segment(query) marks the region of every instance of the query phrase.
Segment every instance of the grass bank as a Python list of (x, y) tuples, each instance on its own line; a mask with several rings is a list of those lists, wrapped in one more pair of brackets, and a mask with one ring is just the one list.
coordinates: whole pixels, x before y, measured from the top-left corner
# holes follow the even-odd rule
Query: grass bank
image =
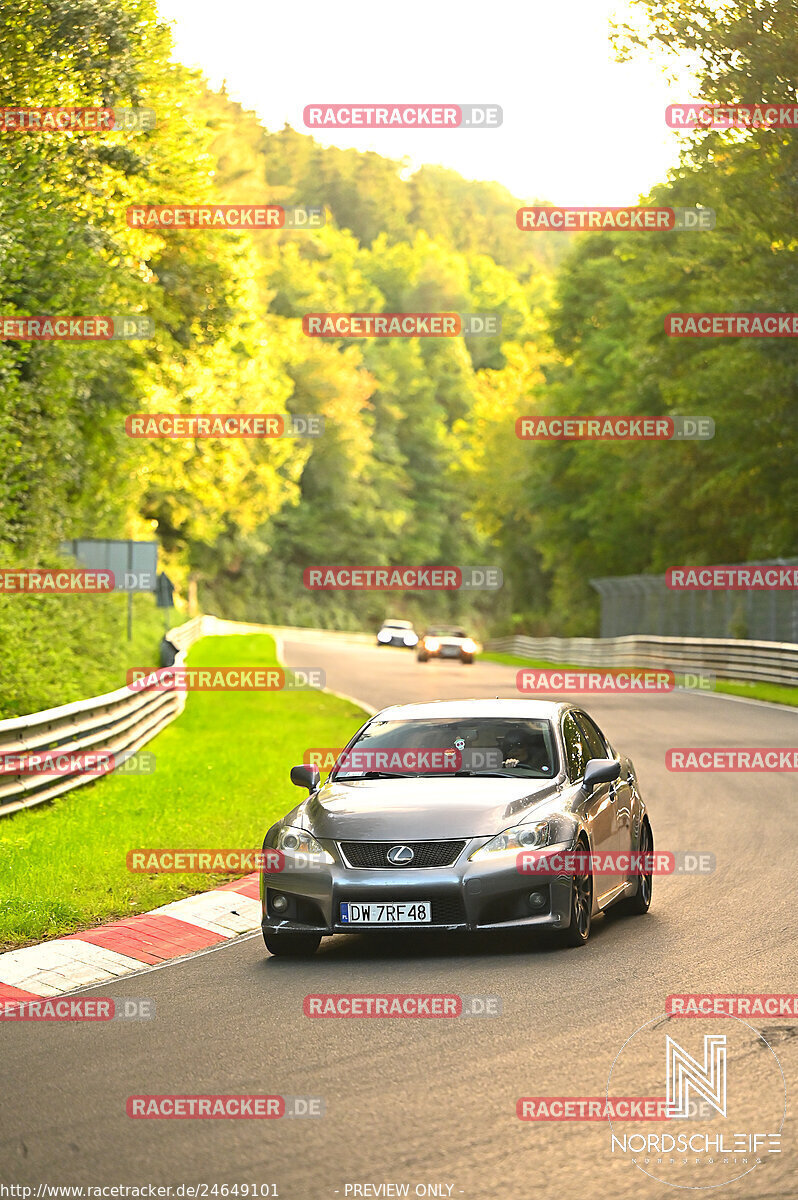
[[(289, 770), (311, 746), (342, 746), (365, 717), (356, 705), (318, 691), (285, 691), (275, 692), (189, 693), (184, 714), (146, 746), (156, 757), (156, 770), (150, 775), (132, 776), (112, 775), (47, 804), (0, 820), (0, 947), (7, 948), (61, 935), (148, 909), (228, 880), (231, 876), (130, 874), (125, 863), (128, 851), (139, 847), (222, 848), (260, 847), (267, 826), (301, 799), (301, 793), (289, 781)], [(274, 641), (269, 635), (257, 635), (204, 638), (190, 650), (189, 665), (267, 667), (276, 664)]]

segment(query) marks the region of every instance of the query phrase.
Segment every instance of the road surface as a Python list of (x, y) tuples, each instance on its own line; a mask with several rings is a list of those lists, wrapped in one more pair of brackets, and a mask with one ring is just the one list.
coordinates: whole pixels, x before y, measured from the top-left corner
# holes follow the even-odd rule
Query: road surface
[[(717, 856), (714, 874), (656, 878), (651, 912), (645, 918), (597, 919), (589, 945), (573, 951), (518, 935), (462, 937), (395, 935), (326, 939), (310, 962), (271, 959), (257, 934), (92, 992), (155, 999), (156, 1019), (140, 1023), (5, 1025), (2, 1029), (0, 1181), (35, 1185), (272, 1184), (284, 1200), (394, 1194), (462, 1196), (472, 1200), (542, 1196), (666, 1197), (670, 1189), (611, 1152), (607, 1123), (524, 1123), (515, 1116), (520, 1096), (602, 1096), (615, 1055), (640, 1025), (662, 1015), (668, 993), (788, 993), (796, 990), (795, 860), (798, 841), (794, 775), (668, 774), (663, 759), (669, 746), (798, 746), (798, 711), (682, 692), (662, 696), (589, 698), (586, 705), (614, 742), (634, 758), (659, 848), (707, 851)], [(285, 632), (283, 650), (287, 666), (323, 666), (330, 687), (376, 707), (409, 700), (514, 695), (515, 669), (495, 664), (417, 663), (412, 653), (313, 633)], [(265, 1121), (132, 1121), (124, 1115), (127, 1095), (144, 1093), (263, 1093), (324, 1098), (324, 1118)], [(309, 992), (450, 993), (500, 997), (501, 1016), (450, 1020), (310, 1020), (303, 1015), (302, 998)], [(737, 1197), (794, 1196), (797, 1161), (794, 1124), (787, 1121), (783, 1152), (719, 1194)], [(793, 1018), (757, 1021), (779, 1057), (791, 1095), (798, 1086), (798, 1026)], [(767, 1059), (751, 1030), (750, 1096), (770, 1102)]]

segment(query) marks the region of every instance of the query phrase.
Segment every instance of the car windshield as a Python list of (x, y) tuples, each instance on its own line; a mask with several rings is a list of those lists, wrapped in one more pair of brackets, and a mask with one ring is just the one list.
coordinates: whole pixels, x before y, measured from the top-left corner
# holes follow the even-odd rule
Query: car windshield
[(549, 720), (516, 718), (446, 719), (373, 721), (339, 757), (331, 773), (330, 779), (346, 780), (370, 778), (480, 775), (525, 778), (552, 778), (556, 776), (558, 759), (554, 734)]
[(459, 627), (435, 627), (427, 630), (426, 636), (439, 637), (444, 637), (448, 636), (452, 637), (465, 638), (468, 636), (465, 630)]
[(400, 621), (396, 620), (397, 621), (384, 621), (382, 628), (394, 628), (407, 630), (411, 628), (411, 622)]

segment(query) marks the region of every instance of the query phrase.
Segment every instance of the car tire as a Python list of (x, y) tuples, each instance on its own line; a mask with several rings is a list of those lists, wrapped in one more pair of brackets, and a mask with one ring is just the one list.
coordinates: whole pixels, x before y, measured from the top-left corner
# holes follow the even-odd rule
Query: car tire
[(426, 663), (428, 660), (428, 655), (424, 654), (417, 654), (417, 661), (421, 663)]
[(264, 931), (263, 938), (267, 949), (271, 955), (301, 958), (313, 956), (319, 945), (321, 940), (321, 935), (316, 933), (296, 932), (268, 933)]
[[(563, 936), (565, 944), (572, 947), (584, 946), (590, 937), (592, 922), (593, 886), (592, 872), (588, 865), (587, 871), (579, 874), (575, 872), (572, 878), (570, 909), (570, 923)], [(589, 847), (581, 840), (576, 847), (577, 852), (589, 853)]]
[[(640, 874), (637, 893), (622, 900), (612, 907), (612, 911), (619, 914), (642, 915), (649, 911), (652, 895), (652, 873)], [(639, 849), (640, 853), (653, 852), (653, 836), (647, 818), (643, 823), (641, 830)]]
[(473, 655), (462, 655), (462, 662), (465, 664), (473, 664), (474, 658), (473, 660)]

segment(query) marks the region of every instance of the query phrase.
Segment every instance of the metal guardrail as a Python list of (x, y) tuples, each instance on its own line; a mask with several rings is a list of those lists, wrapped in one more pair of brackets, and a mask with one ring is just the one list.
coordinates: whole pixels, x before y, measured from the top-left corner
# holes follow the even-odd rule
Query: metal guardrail
[(677, 671), (713, 673), (717, 678), (798, 686), (798, 644), (762, 641), (666, 637), (638, 635), (607, 638), (538, 638), (517, 635), (487, 641), (487, 651), (504, 652), (550, 663), (568, 663), (580, 666), (649, 668), (655, 667)]
[[(150, 687), (134, 691), (125, 686), (109, 693), (24, 716), (0, 721), (0, 761), (7, 755), (26, 755), (50, 752), (60, 755), (81, 755), (101, 751), (114, 756), (114, 762), (121, 762), (148, 742), (184, 710), (186, 699), (185, 691), (173, 689), (167, 691)], [(95, 771), (77, 770), (70, 774), (48, 775), (40, 771), (0, 774), (0, 817), (51, 800), (68, 791), (103, 777)], [(262, 631), (264, 627), (220, 620), (211, 616), (199, 616), (167, 632), (166, 639), (179, 651), (174, 662), (180, 666), (189, 647), (203, 636)]]

